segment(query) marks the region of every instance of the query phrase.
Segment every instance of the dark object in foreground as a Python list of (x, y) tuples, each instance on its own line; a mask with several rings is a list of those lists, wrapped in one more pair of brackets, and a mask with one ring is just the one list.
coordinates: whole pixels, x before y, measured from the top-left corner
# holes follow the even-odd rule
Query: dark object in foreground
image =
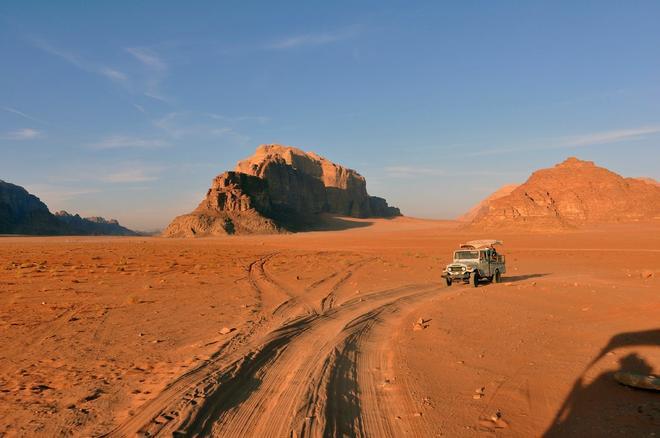
[(623, 371), (619, 371), (614, 374), (614, 379), (621, 384), (631, 387), (640, 389), (660, 391), (660, 378), (652, 375), (646, 375)]

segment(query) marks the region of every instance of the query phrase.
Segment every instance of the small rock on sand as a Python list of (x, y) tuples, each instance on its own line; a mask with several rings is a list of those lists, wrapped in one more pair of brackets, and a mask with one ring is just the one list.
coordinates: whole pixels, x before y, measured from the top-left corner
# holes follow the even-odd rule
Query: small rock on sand
[(224, 327), (220, 330), (220, 334), (225, 335), (230, 333), (235, 330), (234, 328)]
[(654, 277), (654, 272), (650, 270), (643, 270), (640, 275), (644, 279), (649, 279)]

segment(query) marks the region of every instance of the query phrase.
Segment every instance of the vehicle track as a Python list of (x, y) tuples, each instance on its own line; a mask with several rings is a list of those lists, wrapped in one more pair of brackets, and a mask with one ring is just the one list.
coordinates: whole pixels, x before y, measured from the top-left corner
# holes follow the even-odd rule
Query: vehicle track
[[(359, 421), (360, 416), (356, 372), (358, 347), (379, 315), (387, 309), (433, 296), (437, 293), (437, 286), (429, 284), (418, 284), (377, 292), (346, 302), (323, 315), (315, 314), (302, 316), (271, 332), (250, 352), (231, 361), (225, 367), (205, 366), (192, 371), (175, 382), (124, 425), (111, 432), (108, 436), (123, 436), (137, 433), (147, 436), (170, 434), (181, 436), (293, 436), (315, 436), (323, 431), (351, 429), (351, 433), (361, 436), (365, 433)], [(350, 405), (356, 422), (350, 426), (346, 425), (343, 414), (337, 417), (338, 409), (328, 404), (327, 400)], [(352, 398), (355, 402), (346, 402), (346, 397)]]
[(390, 314), (404, 304), (424, 300), (437, 294), (438, 286), (430, 283), (409, 285), (370, 293), (335, 306), (335, 295), (356, 270), (369, 263), (371, 259), (361, 260), (314, 283), (302, 294), (293, 296), (269, 276), (263, 265), (277, 254), (270, 254), (253, 261), (248, 268), (248, 280), (259, 296), (289, 296), (273, 318), (267, 317), (267, 304), (261, 319), (247, 334), (238, 334), (228, 341), (207, 361), (175, 380), (155, 398), (141, 407), (133, 417), (106, 435), (113, 437), (138, 435), (145, 436), (316, 436), (346, 433), (363, 437), (369, 429), (388, 431), (388, 426), (364, 424), (359, 398), (362, 384), (373, 385), (370, 381), (358, 382), (358, 372), (361, 349), (371, 330), (384, 312)]

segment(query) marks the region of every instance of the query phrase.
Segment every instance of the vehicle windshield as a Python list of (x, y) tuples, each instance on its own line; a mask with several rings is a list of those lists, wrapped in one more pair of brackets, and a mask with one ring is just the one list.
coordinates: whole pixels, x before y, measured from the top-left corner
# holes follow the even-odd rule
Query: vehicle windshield
[(456, 251), (454, 255), (454, 259), (457, 260), (467, 260), (478, 259), (479, 257), (479, 251)]

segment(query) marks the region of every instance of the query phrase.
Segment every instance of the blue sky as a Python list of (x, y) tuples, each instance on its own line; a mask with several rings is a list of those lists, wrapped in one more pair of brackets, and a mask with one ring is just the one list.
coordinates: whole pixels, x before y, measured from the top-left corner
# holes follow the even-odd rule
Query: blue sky
[(51, 208), (115, 218), (138, 230), (164, 227), (173, 216), (190, 211), (200, 201), (215, 174), (231, 168), (262, 143), (283, 143), (314, 151), (366, 175), (370, 193), (385, 197), (409, 216), (452, 218), (503, 184), (523, 181), (533, 169), (550, 166), (572, 155), (591, 160), (627, 176), (660, 176), (660, 3), (654, 1), (458, 2), (321, 2), (5, 1), (0, 6), (0, 179), (24, 186), (44, 200)]

